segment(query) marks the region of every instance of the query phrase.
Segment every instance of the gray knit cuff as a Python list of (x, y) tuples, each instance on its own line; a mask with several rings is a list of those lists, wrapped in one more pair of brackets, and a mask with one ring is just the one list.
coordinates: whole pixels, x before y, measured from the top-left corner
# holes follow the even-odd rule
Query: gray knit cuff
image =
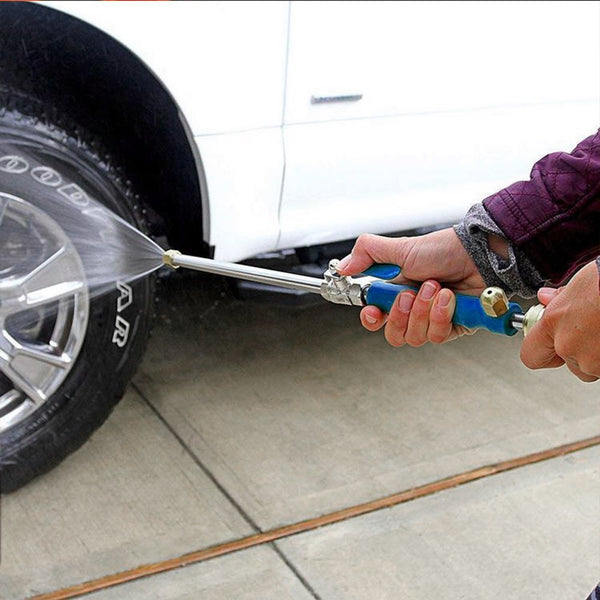
[(471, 207), (463, 219), (454, 229), (465, 248), (472, 258), (487, 286), (497, 286), (503, 288), (509, 296), (516, 294), (524, 298), (530, 298), (535, 297), (537, 289), (544, 284), (544, 280), (533, 264), (519, 249), (508, 243), (508, 259), (504, 259), (490, 250), (488, 242), (488, 232), (507, 239), (481, 204), (477, 204)]

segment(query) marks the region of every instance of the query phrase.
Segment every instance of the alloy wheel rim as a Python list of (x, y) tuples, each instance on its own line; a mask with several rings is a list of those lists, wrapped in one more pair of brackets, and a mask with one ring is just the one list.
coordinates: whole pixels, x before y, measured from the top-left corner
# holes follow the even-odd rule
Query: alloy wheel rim
[(66, 379), (78, 356), (85, 338), (90, 309), (89, 297), (84, 268), (77, 251), (60, 225), (45, 212), (31, 203), (12, 195), (0, 192), (0, 434), (17, 425), (46, 403)]

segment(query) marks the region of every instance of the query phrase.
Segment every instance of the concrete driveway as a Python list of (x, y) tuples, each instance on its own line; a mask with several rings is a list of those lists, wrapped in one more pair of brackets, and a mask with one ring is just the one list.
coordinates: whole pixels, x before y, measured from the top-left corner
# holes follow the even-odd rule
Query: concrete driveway
[(50, 473), (2, 500), (0, 599), (88, 597), (92, 599), (329, 600), (531, 598), (583, 600), (600, 579), (600, 384), (583, 385), (565, 371), (529, 372), (518, 362), (519, 339), (480, 333), (440, 347), (391, 349), (380, 335), (361, 330), (355, 309), (323, 304), (302, 310), (236, 301), (222, 279), (179, 272), (164, 284), (157, 322), (144, 362), (127, 394), (108, 421), (83, 448)]

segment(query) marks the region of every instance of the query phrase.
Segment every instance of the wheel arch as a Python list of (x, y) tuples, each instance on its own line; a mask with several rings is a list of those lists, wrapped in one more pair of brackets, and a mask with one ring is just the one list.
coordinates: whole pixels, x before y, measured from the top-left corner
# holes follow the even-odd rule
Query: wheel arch
[(79, 19), (39, 4), (24, 2), (1, 2), (0, 7), (0, 86), (31, 96), (52, 106), (59, 115), (66, 115), (102, 142), (110, 160), (124, 169), (140, 196), (155, 235), (166, 235), (170, 245), (183, 251), (211, 255), (211, 250), (204, 241), (203, 230), (208, 231), (207, 213), (203, 214), (203, 203), (206, 199), (206, 186), (202, 164), (190, 130), (174, 99), (150, 69), (126, 47), (99, 29)]

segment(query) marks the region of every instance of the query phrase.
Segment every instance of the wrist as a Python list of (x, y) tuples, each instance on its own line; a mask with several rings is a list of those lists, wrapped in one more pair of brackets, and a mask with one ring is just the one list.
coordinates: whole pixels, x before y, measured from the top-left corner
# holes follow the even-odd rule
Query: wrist
[(470, 255), (478, 270), (487, 285), (502, 287), (509, 295), (516, 294), (526, 298), (534, 297), (537, 289), (542, 285), (543, 279), (535, 267), (519, 249), (513, 246), (487, 212), (482, 204), (475, 204), (467, 213), (461, 222), (454, 226), (455, 231), (466, 250)]
[(504, 238), (500, 236), (493, 233), (488, 233), (487, 236), (488, 242), (488, 246), (490, 250), (500, 257), (508, 261), (509, 259), (509, 246), (508, 241)]

